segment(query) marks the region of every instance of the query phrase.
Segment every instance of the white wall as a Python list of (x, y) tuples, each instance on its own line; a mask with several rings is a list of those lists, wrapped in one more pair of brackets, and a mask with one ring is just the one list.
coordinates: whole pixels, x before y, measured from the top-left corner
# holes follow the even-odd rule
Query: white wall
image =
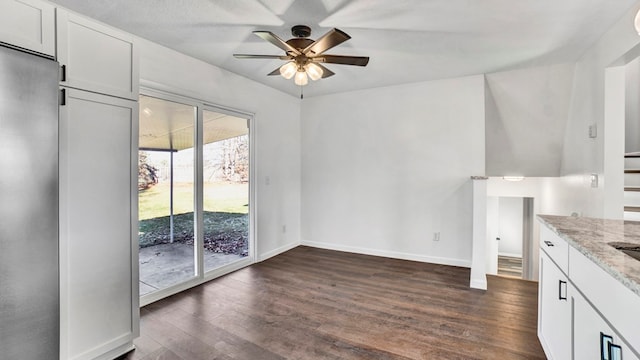
[[(257, 220), (258, 259), (264, 259), (297, 245), (300, 237), (300, 100), (276, 90), (148, 41), (139, 38), (141, 83), (157, 89), (206, 101), (213, 105), (223, 106), (255, 114), (254, 130), (257, 179)], [(285, 225), (287, 232), (282, 232)]]
[[(620, 181), (606, 181), (605, 176), (605, 145), (604, 141), (605, 117), (605, 69), (638, 44), (640, 39), (633, 26), (633, 20), (640, 5), (640, 2), (624, 15), (577, 63), (574, 78), (572, 102), (565, 136), (561, 171), (563, 179), (553, 191), (557, 194), (563, 195), (565, 201), (564, 208), (589, 216), (600, 217), (605, 215), (605, 186), (616, 184)], [(624, 133), (616, 134), (607, 134), (608, 142), (624, 144)], [(591, 189), (589, 178), (593, 172), (600, 176), (600, 187)], [(599, 136), (595, 139), (588, 138), (588, 127), (595, 123), (599, 131)], [(616, 169), (613, 176), (618, 176)]]
[(563, 141), (570, 105), (574, 67), (573, 63), (523, 69), (487, 74), (486, 153), (486, 172), (488, 176), (520, 175), (525, 176), (560, 176)]
[[(471, 258), (472, 218), (472, 184), (469, 176), (484, 174), (484, 79), (483, 75), (358, 91), (305, 99), (302, 108), (302, 244), (355, 252), (441, 263), (469, 266)], [(435, 232), (440, 232), (440, 241), (432, 241)]]
[(498, 241), (498, 253), (501, 255), (516, 257), (522, 257), (523, 235), (523, 197), (499, 197), (499, 233), (500, 241)]
[(637, 58), (625, 66), (626, 90), (626, 98), (628, 99), (625, 103), (626, 106), (625, 111), (625, 152), (640, 152), (640, 58)]

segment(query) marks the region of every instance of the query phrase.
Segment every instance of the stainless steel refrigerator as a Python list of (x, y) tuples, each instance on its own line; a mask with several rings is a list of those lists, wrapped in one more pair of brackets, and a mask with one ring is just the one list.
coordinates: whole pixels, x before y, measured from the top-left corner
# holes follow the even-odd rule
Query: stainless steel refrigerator
[(38, 360), (59, 358), (59, 291), (58, 268), (58, 65), (55, 61), (6, 47), (0, 45), (0, 359)]

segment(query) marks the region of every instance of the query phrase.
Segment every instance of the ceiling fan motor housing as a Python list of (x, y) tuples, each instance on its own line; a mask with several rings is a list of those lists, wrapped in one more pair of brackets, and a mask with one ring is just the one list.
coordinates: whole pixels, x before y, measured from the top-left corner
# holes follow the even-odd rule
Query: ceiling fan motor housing
[(305, 38), (310, 36), (311, 34), (311, 29), (309, 26), (303, 25), (296, 25), (292, 27), (291, 32), (293, 36), (300, 38)]

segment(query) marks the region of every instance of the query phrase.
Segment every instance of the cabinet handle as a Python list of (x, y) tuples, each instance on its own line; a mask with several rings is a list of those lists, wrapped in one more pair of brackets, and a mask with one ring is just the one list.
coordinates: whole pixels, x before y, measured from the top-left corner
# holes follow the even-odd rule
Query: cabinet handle
[(61, 65), (60, 68), (60, 81), (62, 82), (66, 82), (66, 65)]
[(605, 333), (600, 332), (600, 340), (601, 360), (622, 360), (622, 347), (613, 343), (613, 339), (612, 336), (604, 334)]
[[(559, 300), (567, 300), (567, 282), (565, 281), (559, 280)], [(563, 293), (563, 284), (564, 286), (564, 296)]]
[(554, 245), (554, 243), (548, 240), (543, 242), (549, 247), (553, 247)]
[(609, 356), (609, 360), (622, 360), (622, 348), (620, 345), (612, 344), (614, 343), (609, 343), (608, 348)]
[(65, 106), (66, 104), (66, 89), (60, 89), (59, 105), (61, 106)]

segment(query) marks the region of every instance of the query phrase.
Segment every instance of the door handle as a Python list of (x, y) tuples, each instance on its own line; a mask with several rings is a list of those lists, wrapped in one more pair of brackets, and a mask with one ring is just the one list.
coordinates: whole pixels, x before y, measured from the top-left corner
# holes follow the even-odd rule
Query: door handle
[(554, 245), (554, 243), (548, 240), (543, 242), (549, 247), (553, 247)]
[[(559, 280), (559, 300), (567, 300), (567, 282), (565, 281)], [(563, 293), (563, 287), (564, 289), (564, 296)]]

